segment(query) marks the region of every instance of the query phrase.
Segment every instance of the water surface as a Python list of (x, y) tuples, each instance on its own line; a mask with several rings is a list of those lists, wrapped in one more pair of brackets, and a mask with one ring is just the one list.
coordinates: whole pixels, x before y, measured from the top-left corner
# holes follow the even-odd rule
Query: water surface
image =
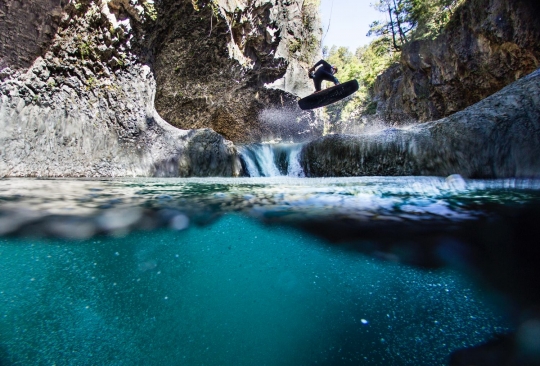
[[(444, 228), (459, 228), (499, 215), (501, 207), (520, 207), (538, 201), (537, 181), (465, 181), (457, 177), (446, 178), (398, 178), (302, 179), (297, 178), (62, 180), (9, 179), (0, 181), (0, 305), (0, 361), (7, 365), (49, 364), (64, 365), (197, 365), (287, 365), (312, 364), (429, 365), (446, 364), (452, 351), (481, 343), (515, 327), (501, 294), (453, 264), (458, 244), (448, 246), (448, 239), (464, 240), (464, 236), (453, 236)], [(414, 242), (420, 242), (427, 232), (440, 234), (437, 261), (427, 260), (418, 268)], [(342, 238), (341, 232), (319, 234), (309, 223), (339, 223), (352, 234)], [(399, 246), (403, 240), (414, 244)]]

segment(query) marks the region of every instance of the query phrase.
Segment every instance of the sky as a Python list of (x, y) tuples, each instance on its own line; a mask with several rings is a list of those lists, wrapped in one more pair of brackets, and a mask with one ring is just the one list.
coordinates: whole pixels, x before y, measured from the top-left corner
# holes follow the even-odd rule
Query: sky
[[(374, 38), (365, 36), (369, 29), (369, 24), (376, 20), (384, 18), (383, 14), (378, 12), (370, 6), (373, 0), (321, 0), (321, 18), (323, 26), (323, 46), (331, 47), (332, 45), (348, 47), (353, 53), (358, 47), (369, 43)], [(328, 32), (327, 31), (329, 23), (330, 25)]]

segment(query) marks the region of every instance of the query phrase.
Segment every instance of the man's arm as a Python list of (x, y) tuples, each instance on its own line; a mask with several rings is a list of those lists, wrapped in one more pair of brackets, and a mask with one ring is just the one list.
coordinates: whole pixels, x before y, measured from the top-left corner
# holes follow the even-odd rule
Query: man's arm
[(309, 71), (309, 73), (313, 72), (318, 66), (322, 65), (326, 67), (331, 67), (331, 65), (326, 62), (327, 61), (321, 59), (321, 60), (316, 63)]

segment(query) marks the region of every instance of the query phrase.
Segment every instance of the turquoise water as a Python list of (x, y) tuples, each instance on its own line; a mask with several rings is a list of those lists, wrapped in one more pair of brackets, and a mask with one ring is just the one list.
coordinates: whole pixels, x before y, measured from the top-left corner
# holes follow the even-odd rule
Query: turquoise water
[[(466, 223), (491, 214), (477, 204), (520, 204), (536, 199), (536, 182), (469, 182), (432, 178), (418, 179), (382, 178), (378, 179), (292, 180), (12, 180), (0, 180), (0, 273), (0, 364), (5, 365), (353, 365), (445, 365), (452, 351), (481, 343), (496, 334), (510, 331), (513, 326), (496, 294), (466, 274), (448, 266), (425, 269), (402, 264), (399, 257), (384, 261), (345, 246), (337, 246), (290, 223), (344, 215), (357, 223), (404, 222), (414, 225), (425, 223)], [(376, 226), (381, 233), (396, 226)]]

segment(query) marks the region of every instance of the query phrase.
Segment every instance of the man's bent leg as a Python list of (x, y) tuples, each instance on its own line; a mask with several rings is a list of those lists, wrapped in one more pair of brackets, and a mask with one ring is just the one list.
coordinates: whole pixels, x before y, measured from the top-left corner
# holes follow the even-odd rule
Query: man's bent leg
[(321, 87), (322, 81), (323, 79), (319, 77), (316, 77), (313, 79), (315, 87), (315, 92), (319, 92), (321, 91)]

